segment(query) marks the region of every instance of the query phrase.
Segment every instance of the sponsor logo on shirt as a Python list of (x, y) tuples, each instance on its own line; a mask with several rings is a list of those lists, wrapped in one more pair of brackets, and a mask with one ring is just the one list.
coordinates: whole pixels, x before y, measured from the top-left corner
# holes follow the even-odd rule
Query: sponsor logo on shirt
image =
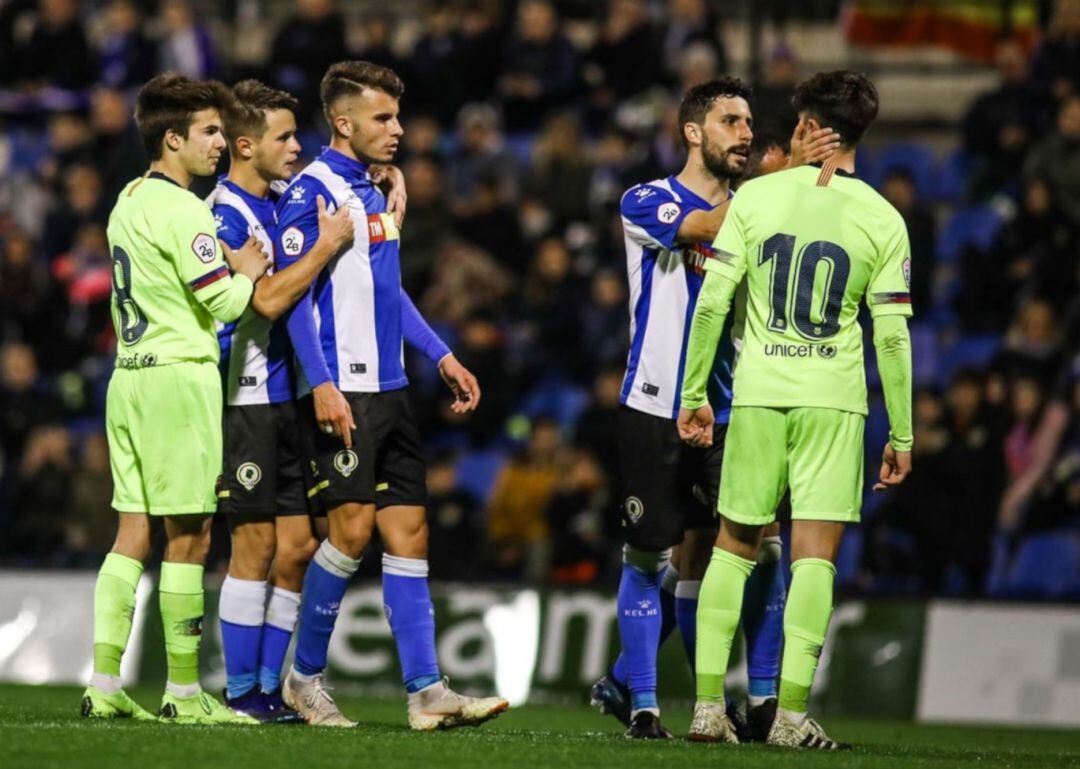
[(654, 194), (655, 192), (652, 188), (645, 186), (641, 186), (635, 190), (635, 195), (639, 203), (643, 201)]
[(216, 255), (216, 238), (210, 234), (200, 233), (193, 240), (191, 246), (192, 251), (201, 262), (208, 264), (212, 262)]
[(375, 244), (391, 240), (396, 240), (400, 238), (399, 233), (393, 219), (390, 215), (383, 213), (377, 213), (367, 215), (369, 239), (369, 244)]
[(716, 259), (716, 254), (713, 249), (709, 245), (702, 243), (693, 243), (683, 248), (682, 251), (684, 263), (687, 269), (692, 271), (699, 276), (704, 275), (705, 270), (704, 266), (707, 259)]
[(764, 355), (771, 357), (794, 358), (808, 358), (813, 356), (816, 350), (820, 358), (829, 359), (835, 357), (837, 349), (834, 345), (788, 344), (764, 344)]
[(127, 369), (139, 369), (152, 367), (156, 365), (156, 354), (152, 353), (146, 353), (142, 354), (118, 355), (116, 361), (116, 367)]
[(291, 189), (289, 204), (302, 202), (307, 190), (299, 184)]

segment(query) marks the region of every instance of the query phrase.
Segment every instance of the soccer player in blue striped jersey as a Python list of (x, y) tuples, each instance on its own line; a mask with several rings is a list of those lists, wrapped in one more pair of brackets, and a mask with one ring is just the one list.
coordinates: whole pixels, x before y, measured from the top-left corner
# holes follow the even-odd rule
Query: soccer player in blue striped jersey
[[(631, 345), (621, 399), (618, 429), (624, 520), (627, 534), (617, 607), (623, 650), (609, 674), (594, 686), (592, 698), (602, 711), (615, 715), (628, 725), (627, 737), (646, 739), (670, 737), (660, 722), (656, 688), (656, 649), (677, 625), (692, 666), (695, 656), (697, 596), (716, 530), (715, 503), (721, 467), (723, 437), (730, 411), (738, 318), (732, 317), (725, 329), (709, 380), (709, 397), (716, 415), (714, 448), (705, 450), (682, 445), (675, 429), (690, 321), (703, 280), (705, 261), (713, 257), (711, 243), (725, 215), (732, 185), (746, 172), (753, 137), (749, 87), (735, 78), (722, 78), (688, 90), (681, 105), (679, 120), (689, 155), (681, 173), (628, 189), (621, 204), (630, 285)], [(763, 540), (755, 590), (747, 591), (755, 606), (747, 612), (746, 630), (751, 668), (750, 705), (756, 707), (775, 694), (784, 593), (779, 536)], [(828, 152), (833, 141), (828, 130), (807, 138), (802, 125), (796, 131), (798, 156), (789, 162), (801, 164), (804, 151)]]
[(408, 720), (412, 729), (423, 730), (478, 724), (507, 709), (504, 699), (463, 697), (449, 689), (436, 660), (434, 618), (427, 582), (426, 473), (422, 441), (409, 404), (403, 357), (403, 340), (422, 351), (435, 365), (455, 396), (454, 409), (461, 413), (475, 408), (481, 395), (477, 382), (424, 320), (401, 286), (398, 227), (386, 211), (386, 200), (371, 180), (371, 164), (392, 160), (403, 132), (397, 117), (404, 85), (393, 71), (365, 62), (341, 62), (330, 67), (321, 83), (321, 100), (332, 131), (331, 145), (291, 183), (279, 202), (276, 253), (280, 269), (305, 256), (314, 241), (317, 222), (316, 199), (323, 196), (329, 208), (346, 209), (356, 225), (356, 241), (324, 270), (289, 315), (287, 325), (298, 360), (301, 421), (308, 428), (309, 450), (318, 478), (312, 490), (328, 508), (329, 536), (322, 542), (304, 580), (295, 661), (283, 684), (284, 701), (318, 725), (351, 726), (322, 686), (329, 642), (347, 585), (377, 525), (383, 545), (383, 593), (386, 612), (397, 646), (408, 698)]
[[(317, 543), (312, 531), (297, 433), (292, 352), (283, 323), (275, 322), (300, 296), (331, 257), (352, 241), (354, 227), (346, 213), (328, 214), (320, 208), (319, 240), (301, 261), (262, 280), (249, 307), (238, 320), (217, 327), (225, 405), (223, 422), (224, 462), (218, 489), (218, 508), (228, 519), (231, 531), (231, 558), (221, 593), (219, 611), (227, 676), (226, 704), (263, 722), (288, 723), (304, 720), (281, 702), (279, 675), (297, 618), (301, 582)], [(267, 254), (273, 254), (277, 194), (272, 187), (291, 178), (300, 147), (296, 139), (295, 97), (248, 79), (233, 87), (234, 102), (224, 115), (224, 131), (229, 143), (231, 162), (228, 176), (222, 178), (207, 200), (213, 212), (219, 239), (228, 247), (239, 248), (249, 239), (258, 242)], [(274, 568), (268, 597), (271, 563)]]

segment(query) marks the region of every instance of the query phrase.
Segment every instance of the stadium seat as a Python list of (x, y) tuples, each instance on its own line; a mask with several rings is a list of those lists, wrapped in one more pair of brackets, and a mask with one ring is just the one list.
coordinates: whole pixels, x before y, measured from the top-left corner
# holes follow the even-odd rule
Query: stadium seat
[(523, 415), (532, 419), (539, 417), (548, 417), (554, 419), (564, 429), (571, 429), (576, 423), (581, 413), (587, 407), (589, 395), (585, 390), (556, 377), (552, 377), (541, 382), (526, 397), (521, 405), (520, 410)]
[(890, 172), (897, 169), (906, 170), (913, 178), (920, 198), (925, 199), (933, 198), (936, 188), (936, 161), (933, 151), (924, 145), (911, 143), (899, 143), (882, 146), (874, 157), (874, 169), (871, 176), (873, 186), (879, 189)]
[(474, 495), (482, 504), (486, 504), (498, 475), (507, 458), (504, 452), (496, 450), (487, 450), (463, 453), (458, 459), (455, 467), (458, 487)]
[(949, 380), (956, 371), (963, 368), (985, 369), (991, 361), (1001, 345), (1001, 336), (993, 334), (971, 334), (960, 336), (946, 348), (938, 360), (939, 366), (939, 383), (943, 386), (947, 385)]
[(989, 250), (1002, 224), (999, 214), (991, 206), (973, 206), (958, 210), (949, 220), (938, 238), (938, 256), (941, 261), (949, 263), (957, 261), (964, 247), (970, 244), (982, 250)]
[(971, 160), (967, 153), (962, 150), (956, 150), (951, 153), (938, 165), (933, 196), (935, 200), (943, 202), (958, 203), (964, 199), (967, 191), (968, 177), (971, 170)]
[(1006, 581), (1002, 588), (1005, 595), (1020, 598), (1045, 598), (1058, 599), (1080, 595), (1080, 534), (1070, 531), (1055, 531), (1035, 535), (1023, 540), (1015, 555)]

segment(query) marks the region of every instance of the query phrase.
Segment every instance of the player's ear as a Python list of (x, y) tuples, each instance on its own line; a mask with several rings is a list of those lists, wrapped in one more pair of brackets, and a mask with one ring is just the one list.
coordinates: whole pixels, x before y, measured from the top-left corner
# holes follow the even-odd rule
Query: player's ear
[(254, 143), (249, 137), (241, 136), (236, 141), (235, 148), (240, 157), (247, 159), (249, 159), (253, 156), (254, 148)]
[(702, 142), (701, 126), (693, 122), (686, 122), (682, 127), (684, 135), (691, 146), (699, 146)]
[(333, 124), (335, 128), (342, 137), (347, 139), (351, 137), (353, 127), (350, 118), (344, 114), (336, 114), (333, 119)]
[(167, 148), (175, 152), (179, 150), (182, 142), (180, 135), (171, 129), (167, 129), (164, 136), (164, 142)]

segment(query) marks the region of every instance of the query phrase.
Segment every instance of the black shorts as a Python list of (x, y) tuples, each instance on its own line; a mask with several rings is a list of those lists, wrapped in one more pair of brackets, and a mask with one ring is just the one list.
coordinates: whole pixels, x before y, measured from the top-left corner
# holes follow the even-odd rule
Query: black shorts
[(306, 492), (309, 486), (309, 479), (305, 470), (295, 402), (290, 401), (277, 404), (226, 406), (223, 417), (223, 472), (218, 482), (218, 511), (230, 516), (257, 517), (284, 515), (306, 515), (318, 512), (317, 508), (310, 504)]
[(687, 529), (716, 528), (718, 521), (716, 513), (726, 425), (715, 425), (712, 446), (706, 449), (692, 447), (680, 441), (675, 420), (651, 415), (623, 406), (617, 416), (617, 433), (622, 495), (622, 512), (628, 545), (645, 550), (658, 551), (680, 544)]
[(393, 506), (426, 506), (426, 465), (420, 433), (413, 415), (406, 388), (380, 393), (344, 393), (356, 425), (350, 450), (345, 449), (341, 438), (321, 432), (315, 420), (313, 397), (308, 394), (299, 401), (303, 433), (306, 437), (308, 454), (313, 460), (316, 481), (309, 493), (316, 493), (327, 510), (346, 503), (375, 504), (377, 509)]

